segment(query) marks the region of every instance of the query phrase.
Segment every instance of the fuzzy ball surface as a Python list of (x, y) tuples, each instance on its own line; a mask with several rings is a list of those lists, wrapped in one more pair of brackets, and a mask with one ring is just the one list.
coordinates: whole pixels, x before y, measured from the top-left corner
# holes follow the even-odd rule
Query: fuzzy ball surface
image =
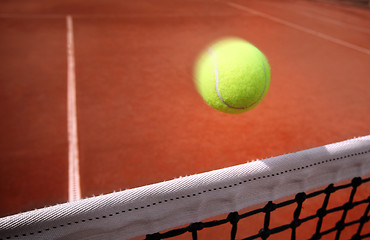
[(270, 67), (267, 59), (262, 52), (250, 43), (242, 39), (236, 38), (227, 38), (218, 41), (208, 47), (199, 57), (195, 65), (194, 78), (197, 89), (199, 93), (208, 105), (222, 112), (229, 113), (242, 113), (252, 109), (260, 103), (268, 91), (270, 83)]

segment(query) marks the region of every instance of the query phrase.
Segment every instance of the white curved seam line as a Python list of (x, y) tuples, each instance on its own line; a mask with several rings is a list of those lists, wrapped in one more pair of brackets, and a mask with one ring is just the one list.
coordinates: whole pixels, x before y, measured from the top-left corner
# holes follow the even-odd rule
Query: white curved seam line
[(211, 55), (211, 57), (214, 63), (214, 69), (216, 85), (216, 91), (220, 100), (227, 106), (230, 108), (235, 108), (231, 106), (225, 102), (220, 93), (219, 88), (219, 76), (216, 60), (216, 54), (209, 48), (208, 47), (208, 51)]
[(265, 65), (263, 61), (262, 62), (262, 63), (264, 70), (265, 81), (264, 88), (257, 100), (245, 107), (234, 107), (230, 105), (223, 99), (219, 90), (219, 75), (216, 58), (216, 55), (214, 51), (211, 50), (213, 49), (208, 48), (208, 51), (211, 55), (211, 57), (214, 63), (214, 68), (216, 87), (216, 91), (220, 100), (228, 107), (233, 109), (244, 110), (242, 109), (247, 109), (251, 107), (259, 102), (263, 96), (266, 90), (267, 84), (267, 75)]

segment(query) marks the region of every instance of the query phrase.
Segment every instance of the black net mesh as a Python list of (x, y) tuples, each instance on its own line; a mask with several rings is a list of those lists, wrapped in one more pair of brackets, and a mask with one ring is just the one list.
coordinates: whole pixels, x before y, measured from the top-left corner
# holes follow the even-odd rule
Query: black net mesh
[[(296, 194), (294, 198), (278, 203), (268, 202), (264, 207), (243, 213), (233, 212), (228, 214), (226, 218), (219, 220), (214, 220), (206, 222), (197, 222), (181, 228), (170, 230), (166, 232), (150, 234), (146, 236), (145, 240), (153, 240), (166, 239), (190, 233), (190, 239), (196, 240), (200, 231), (222, 225), (229, 225), (230, 231), (229, 239), (241, 239), (245, 240), (258, 239), (270, 239), (273, 235), (285, 231), (289, 231), (290, 239), (299, 239), (296, 232), (300, 231), (300, 226), (304, 223), (315, 220), (315, 228), (308, 239), (328, 239), (323, 237), (333, 234), (333, 239), (348, 239), (343, 237), (343, 231), (351, 226), (352, 231), (350, 239), (354, 240), (361, 239), (370, 238), (370, 226), (366, 227), (366, 223), (369, 222), (370, 198), (368, 189), (369, 185), (366, 185), (365, 192), (365, 198), (359, 199), (355, 198), (356, 193), (359, 186), (369, 184), (370, 178), (362, 179), (358, 177), (353, 179), (350, 183), (339, 185), (331, 184), (324, 189), (313, 192), (307, 194), (303, 192)], [(240, 220), (254, 216), (257, 214), (263, 214), (264, 218), (263, 223), (259, 231), (249, 236), (237, 237), (239, 224)], [(290, 205), (295, 206), (290, 223), (277, 226), (271, 227), (271, 216), (274, 211)], [(321, 206), (308, 216), (302, 216), (302, 211), (304, 202), (321, 194), (323, 200)], [(329, 205), (329, 200), (334, 193), (343, 189), (349, 189), (350, 193), (348, 199), (342, 199), (342, 205), (330, 208)], [(323, 229), (323, 223), (326, 217), (335, 213), (339, 214), (339, 218), (335, 224), (330, 229)], [(350, 210), (361, 205), (363, 207), (361, 213), (356, 209), (356, 216), (361, 216), (356, 219), (350, 219), (347, 217)]]

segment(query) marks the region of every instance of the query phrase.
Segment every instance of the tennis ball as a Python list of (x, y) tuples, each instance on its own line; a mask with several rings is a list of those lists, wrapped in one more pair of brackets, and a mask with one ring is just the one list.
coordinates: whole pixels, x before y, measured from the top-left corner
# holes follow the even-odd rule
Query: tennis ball
[(262, 101), (268, 90), (270, 83), (270, 67), (266, 58), (263, 53), (250, 43), (238, 38), (226, 38), (216, 42), (208, 47), (199, 57), (195, 65), (194, 74), (195, 83), (198, 91), (208, 105), (222, 112), (229, 113), (241, 113), (249, 110), (255, 107)]

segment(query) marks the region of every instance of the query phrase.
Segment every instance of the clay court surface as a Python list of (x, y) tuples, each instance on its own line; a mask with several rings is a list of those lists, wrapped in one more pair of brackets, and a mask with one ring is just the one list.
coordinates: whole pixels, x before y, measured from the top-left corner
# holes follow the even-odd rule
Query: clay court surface
[[(70, 136), (68, 120), (75, 117), (77, 125), (78, 174), (82, 198), (140, 186), (301, 150), (370, 134), (370, 8), (332, 2), (288, 0), (281, 1), (265, 0), (222, 0), (182, 1), (178, 0), (138, 1), (99, 0), (33, 1), (19, 0), (0, 3), (0, 179), (0, 217), (71, 200), (70, 151)], [(209, 44), (216, 40), (228, 36), (241, 37), (257, 46), (267, 57), (271, 66), (271, 85), (265, 99), (258, 107), (244, 114), (231, 115), (218, 112), (206, 105), (195, 89), (193, 78), (193, 65), (199, 53)], [(75, 79), (76, 112), (70, 111), (70, 77), (73, 72)], [(74, 55), (69, 54), (68, 36), (73, 37)], [(68, 18), (73, 28), (67, 25)], [(71, 60), (76, 65), (71, 69)]]

